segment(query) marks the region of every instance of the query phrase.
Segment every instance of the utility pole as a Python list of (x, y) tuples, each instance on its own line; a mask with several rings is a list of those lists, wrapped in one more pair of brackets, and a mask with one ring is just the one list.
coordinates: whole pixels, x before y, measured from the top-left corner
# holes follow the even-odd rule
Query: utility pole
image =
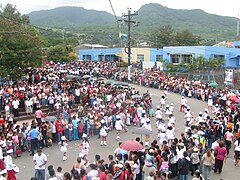
[(138, 15), (138, 14), (135, 10), (133, 14), (131, 11), (133, 10), (130, 8), (128, 8), (128, 12), (129, 13), (125, 14), (123, 12), (122, 17), (126, 19), (122, 20), (127, 23), (128, 27), (127, 42), (127, 47), (125, 48), (125, 52), (126, 52), (128, 56), (127, 55), (128, 63), (128, 80), (131, 81), (130, 75), (131, 71), (131, 24), (137, 24), (137, 22), (132, 20), (132, 17)]

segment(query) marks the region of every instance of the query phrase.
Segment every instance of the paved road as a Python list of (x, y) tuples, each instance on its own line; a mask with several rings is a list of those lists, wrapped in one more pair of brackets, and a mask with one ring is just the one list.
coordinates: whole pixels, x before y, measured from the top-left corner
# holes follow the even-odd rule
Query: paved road
[[(43, 152), (47, 155), (48, 159), (47, 165), (53, 165), (55, 169), (59, 166), (63, 167), (63, 172), (70, 171), (74, 162), (75, 162), (78, 155), (81, 150), (77, 145), (81, 142), (79, 141), (74, 141), (69, 143), (72, 148), (68, 150), (68, 160), (64, 162), (62, 160), (62, 155), (60, 151), (60, 147), (57, 145), (47, 149), (47, 148), (43, 149)], [(118, 141), (115, 140), (116, 135), (115, 131), (111, 131), (108, 136), (108, 147), (100, 146), (100, 140), (94, 137), (90, 139), (90, 150), (89, 159), (92, 163), (95, 154), (99, 154), (103, 159), (107, 160), (108, 155), (113, 153), (114, 149), (118, 146)], [(24, 153), (21, 158), (14, 159), (14, 163), (18, 165), (20, 169), (20, 171), (17, 176), (19, 180), (23, 180), (30, 179), (30, 177), (34, 175), (34, 165), (31, 157), (28, 153)], [(224, 165), (224, 169), (221, 175), (217, 174), (213, 174), (212, 180), (218, 180), (222, 179), (227, 180), (238, 180), (240, 173), (240, 168), (233, 165), (233, 150), (231, 150), (231, 153), (227, 161)], [(176, 132), (179, 138), (179, 134), (184, 131), (184, 124), (183, 113), (179, 113), (180, 99), (181, 98), (179, 95), (170, 93), (168, 96), (167, 104), (174, 103), (175, 109), (175, 115), (177, 120), (176, 125), (177, 129)], [(159, 90), (144, 87), (136, 85), (131, 85), (134, 87), (141, 93), (146, 92), (148, 88), (152, 95), (153, 102), (155, 109), (158, 104), (160, 97), (163, 92)], [(200, 111), (204, 111), (206, 106), (206, 102), (198, 101), (200, 100), (192, 99), (188, 98), (188, 102), (191, 107), (192, 111), (196, 114)], [(123, 141), (129, 139), (134, 139), (138, 136), (132, 134), (131, 131), (132, 127), (129, 127), (129, 132), (121, 134), (121, 140)], [(157, 136), (155, 126), (155, 121), (156, 120), (152, 119), (152, 125), (154, 133), (151, 138), (156, 140)]]

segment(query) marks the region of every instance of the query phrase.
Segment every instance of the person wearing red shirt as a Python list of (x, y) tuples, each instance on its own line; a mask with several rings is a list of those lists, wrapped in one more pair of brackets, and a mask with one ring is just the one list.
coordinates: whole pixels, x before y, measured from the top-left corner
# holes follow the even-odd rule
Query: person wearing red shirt
[(99, 176), (99, 180), (107, 180), (107, 177), (105, 171), (105, 167), (103, 165), (99, 165), (101, 166), (98, 166)]

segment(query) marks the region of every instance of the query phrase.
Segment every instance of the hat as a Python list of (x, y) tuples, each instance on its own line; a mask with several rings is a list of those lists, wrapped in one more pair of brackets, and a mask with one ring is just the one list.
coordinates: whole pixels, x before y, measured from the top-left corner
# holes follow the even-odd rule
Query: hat
[(148, 118), (147, 117), (146, 122), (150, 122), (150, 119)]
[(119, 169), (123, 168), (123, 165), (122, 164), (117, 164), (116, 167), (121, 168)]
[(7, 174), (7, 170), (6, 169), (2, 169), (4, 170), (0, 171), (0, 175)]
[(84, 133), (82, 136), (82, 138), (87, 138), (87, 134)]
[(9, 154), (13, 153), (13, 149), (9, 149), (7, 152), (7, 154)]
[(184, 145), (185, 147), (184, 143), (179, 143), (179, 146), (183, 147)]
[(205, 108), (205, 112), (208, 112), (208, 110), (209, 109)]
[(187, 109), (190, 110), (190, 106), (187, 106)]
[(104, 122), (105, 124), (105, 120), (103, 118), (100, 122), (103, 124)]
[(62, 136), (61, 139), (62, 141), (67, 140), (65, 136)]
[(192, 137), (197, 139), (199, 137), (197, 136), (199, 135), (195, 134), (193, 135), (192, 136)]
[(214, 105), (217, 107), (218, 107), (218, 104)]
[(202, 115), (202, 112), (200, 110), (199, 115)]
[(160, 106), (157, 106), (157, 109), (160, 109)]
[(173, 103), (169, 104), (172, 106), (173, 106)]
[(84, 157), (84, 154), (83, 153), (79, 153), (79, 157), (82, 158)]
[(194, 148), (193, 150), (194, 152), (198, 152), (200, 150), (198, 148)]
[(166, 107), (169, 107), (169, 104), (167, 104)]
[(154, 153), (154, 151), (155, 150), (151, 149), (150, 148), (149, 153)]
[(116, 117), (117, 120), (120, 120), (120, 116), (118, 114)]
[(144, 114), (147, 112), (144, 110), (141, 112)]

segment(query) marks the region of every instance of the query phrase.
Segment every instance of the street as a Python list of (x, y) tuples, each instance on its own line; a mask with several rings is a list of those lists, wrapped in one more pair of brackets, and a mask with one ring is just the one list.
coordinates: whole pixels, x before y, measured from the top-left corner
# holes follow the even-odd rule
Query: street
[[(63, 169), (62, 173), (67, 172), (65, 171), (71, 172), (72, 166), (76, 161), (78, 155), (81, 151), (81, 149), (78, 145), (82, 141), (78, 141), (73, 141), (68, 143), (72, 148), (68, 148), (67, 161), (62, 161), (62, 154), (60, 150), (60, 146), (54, 144), (53, 147), (43, 149), (43, 152), (47, 155), (48, 159), (46, 170), (48, 165), (53, 165), (55, 170), (60, 165)], [(113, 153), (119, 142), (115, 140), (116, 134), (115, 130), (108, 134), (108, 146), (100, 146), (100, 140), (95, 137), (90, 138), (90, 152), (88, 156), (90, 163), (93, 162), (95, 154), (98, 154), (102, 157), (100, 158), (105, 160), (105, 163), (108, 163), (107, 160), (108, 155)], [(34, 164), (31, 155), (30, 157), (28, 152), (24, 152), (21, 157), (13, 160), (14, 163), (20, 167), (20, 171), (17, 175), (18, 179), (23, 180), (29, 179), (34, 176)], [(234, 167), (233, 149), (232, 147), (229, 157), (224, 166), (222, 174), (212, 174), (212, 179), (217, 180), (221, 179), (228, 180), (228, 179), (235, 180), (239, 179), (239, 167)], [(185, 115), (179, 111), (181, 95), (170, 93), (169, 92), (166, 104), (174, 103), (174, 114), (176, 117), (176, 129), (177, 137), (179, 137), (180, 133), (184, 131), (184, 125), (185, 121), (183, 117)], [(148, 89), (152, 96), (153, 104), (155, 110), (157, 105), (159, 105), (160, 98), (163, 91), (156, 89), (147, 88), (142, 86), (136, 85), (131, 86), (135, 88), (141, 93), (139, 94), (145, 93)], [(189, 104), (191, 108), (195, 115), (200, 111), (204, 111), (207, 106), (205, 102), (195, 99), (187, 98)], [(133, 127), (131, 125), (126, 133), (122, 132), (120, 141), (131, 139), (134, 139), (138, 136), (131, 133)], [(155, 127), (155, 119), (151, 117), (151, 122), (153, 130), (153, 134), (151, 139), (157, 139), (157, 131)]]

